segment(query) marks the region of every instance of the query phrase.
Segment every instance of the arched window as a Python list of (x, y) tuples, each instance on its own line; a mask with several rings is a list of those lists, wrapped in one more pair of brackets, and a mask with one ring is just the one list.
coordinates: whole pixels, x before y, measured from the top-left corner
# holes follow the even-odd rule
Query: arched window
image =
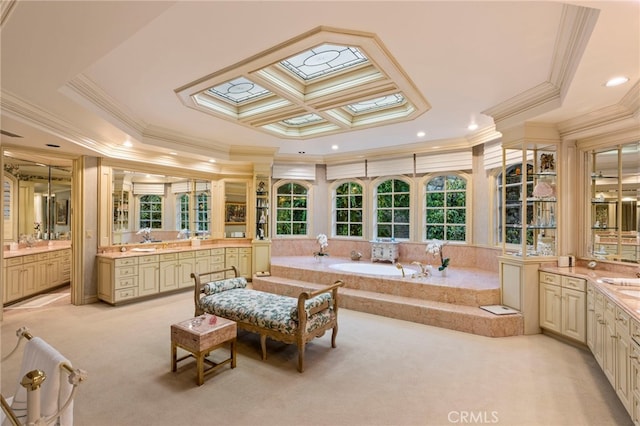
[(286, 182), (276, 187), (276, 235), (280, 236), (301, 235), (307, 235), (308, 231), (308, 202), (309, 195), (307, 187), (299, 183), (293, 182)]
[(389, 179), (378, 184), (375, 190), (375, 204), (374, 208), (376, 217), (374, 233), (375, 238), (383, 238), (406, 239), (410, 238), (410, 204), (411, 196), (409, 183), (400, 179)]
[(425, 216), (425, 231), (424, 235), (427, 240), (434, 239), (453, 241), (466, 241), (467, 219), (467, 180), (456, 175), (441, 175), (430, 178), (425, 184), (425, 196), (424, 200)]
[(139, 211), (140, 213), (139, 228), (162, 229), (162, 197), (159, 195), (140, 195), (139, 202), (140, 207)]
[(334, 235), (338, 236), (359, 237), (363, 237), (363, 189), (362, 185), (356, 182), (345, 182), (338, 185), (334, 191), (334, 212), (333, 216), (334, 226)]

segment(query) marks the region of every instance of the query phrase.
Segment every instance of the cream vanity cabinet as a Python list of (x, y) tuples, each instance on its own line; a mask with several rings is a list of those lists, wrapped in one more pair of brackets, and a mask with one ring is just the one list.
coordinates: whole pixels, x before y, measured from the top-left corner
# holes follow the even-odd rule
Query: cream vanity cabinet
[[(214, 248), (182, 251), (178, 252), (138, 255), (129, 255), (114, 258), (98, 256), (98, 298), (110, 304), (116, 304), (133, 299), (145, 297), (192, 287), (194, 283), (191, 273), (203, 273), (225, 268), (225, 248)], [(241, 272), (249, 264), (249, 274), (251, 262), (251, 250), (234, 248), (236, 256), (232, 258)], [(219, 275), (211, 278), (225, 278)]]
[[(588, 298), (593, 301), (593, 312), (588, 310), (587, 333), (587, 343), (595, 358), (620, 400), (631, 416), (636, 425), (640, 425), (640, 344), (640, 324), (620, 306), (590, 283), (587, 290)], [(590, 310), (591, 302), (587, 301)]]
[(160, 290), (161, 292), (184, 288), (194, 284), (191, 273), (195, 272), (196, 258), (195, 251), (189, 251), (187, 252), (160, 254)]
[[(207, 249), (195, 251), (195, 261), (194, 272), (198, 274), (209, 272), (211, 267), (211, 250)], [(195, 283), (191, 277), (189, 277), (190, 283), (195, 285)]]
[(98, 298), (107, 302), (113, 304), (138, 297), (138, 257), (132, 257), (113, 259), (98, 257)]
[(70, 282), (71, 249), (62, 249), (9, 258), (5, 260), (4, 277), (4, 303), (9, 303), (35, 294), (40, 293)]
[[(242, 247), (240, 248), (225, 248), (225, 268), (229, 268), (232, 266), (236, 267), (239, 276), (242, 276), (249, 279), (252, 275), (252, 248)], [(232, 277), (232, 272), (227, 272), (227, 277)]]
[(10, 258), (5, 260), (6, 264), (4, 278), (4, 299), (5, 303), (17, 300), (31, 293), (35, 292), (35, 280), (36, 256), (33, 255)]
[(138, 289), (137, 296), (144, 296), (159, 293), (159, 273), (160, 269), (159, 264), (159, 255), (147, 255), (138, 257)]
[[(210, 267), (209, 271), (214, 271), (221, 270), (225, 268), (225, 248), (215, 248), (210, 250), (211, 254), (210, 261)], [(223, 274), (219, 273), (220, 274), (214, 274), (210, 276), (212, 280), (225, 278)]]
[(640, 324), (635, 319), (631, 319), (631, 339), (630, 354), (629, 358), (630, 362), (629, 367), (630, 368), (629, 375), (630, 381), (631, 401), (629, 409), (633, 421), (635, 425), (640, 425), (640, 342)]
[(586, 280), (567, 276), (540, 271), (539, 276), (539, 291), (540, 327), (577, 341), (581, 343), (586, 343)]

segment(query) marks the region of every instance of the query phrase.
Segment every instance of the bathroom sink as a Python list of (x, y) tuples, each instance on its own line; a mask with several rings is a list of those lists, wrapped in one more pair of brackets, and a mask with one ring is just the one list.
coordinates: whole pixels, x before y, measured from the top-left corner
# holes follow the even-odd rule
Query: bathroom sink
[(601, 281), (608, 284), (623, 286), (640, 286), (640, 278), (602, 278)]
[(617, 292), (622, 294), (634, 297), (640, 298), (640, 289), (618, 289)]

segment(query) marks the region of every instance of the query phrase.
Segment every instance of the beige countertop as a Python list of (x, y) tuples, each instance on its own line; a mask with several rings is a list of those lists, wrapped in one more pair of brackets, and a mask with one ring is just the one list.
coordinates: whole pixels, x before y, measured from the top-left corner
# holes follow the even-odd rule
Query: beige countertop
[(159, 246), (150, 247), (138, 246), (123, 246), (127, 250), (123, 252), (118, 250), (118, 248), (110, 247), (108, 251), (100, 252), (95, 256), (99, 257), (113, 259), (128, 257), (133, 257), (160, 254), (176, 253), (210, 249), (221, 248), (252, 248), (251, 241), (243, 240), (236, 242), (228, 242), (202, 243), (198, 246), (184, 245), (172, 247), (170, 243), (167, 247)]
[(53, 251), (67, 249), (71, 248), (71, 241), (66, 241), (64, 242), (57, 242), (50, 245), (40, 245), (29, 248), (21, 248), (17, 250), (4, 250), (3, 255), (5, 259), (28, 255), (34, 254), (38, 254)]

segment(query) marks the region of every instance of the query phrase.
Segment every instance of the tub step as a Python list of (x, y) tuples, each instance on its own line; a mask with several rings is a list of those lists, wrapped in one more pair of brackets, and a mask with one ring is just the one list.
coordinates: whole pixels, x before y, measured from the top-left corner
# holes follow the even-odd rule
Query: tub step
[[(454, 304), (374, 292), (343, 287), (339, 289), (339, 306), (343, 308), (444, 328), (491, 337), (503, 337), (523, 334), (524, 326), (523, 316), (519, 314), (507, 315), (494, 315), (478, 307)], [(267, 277), (260, 277), (254, 276), (251, 284), (254, 289), (279, 294), (296, 297), (303, 291), (311, 291), (324, 287), (323, 285), (287, 278), (271, 276)]]

